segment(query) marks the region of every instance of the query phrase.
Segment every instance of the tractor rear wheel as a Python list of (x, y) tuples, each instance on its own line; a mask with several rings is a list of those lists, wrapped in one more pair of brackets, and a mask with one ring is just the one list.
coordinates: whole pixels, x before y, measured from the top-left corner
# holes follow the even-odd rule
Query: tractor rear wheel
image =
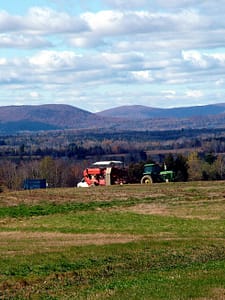
[(149, 175), (144, 175), (141, 179), (141, 184), (152, 184), (153, 182), (153, 180), (151, 176)]

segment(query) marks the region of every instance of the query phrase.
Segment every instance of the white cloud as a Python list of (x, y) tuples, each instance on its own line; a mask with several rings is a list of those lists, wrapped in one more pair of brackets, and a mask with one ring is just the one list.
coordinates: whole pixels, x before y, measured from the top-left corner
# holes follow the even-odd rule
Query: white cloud
[(176, 94), (177, 94), (175, 90), (165, 90), (161, 92), (165, 98), (170, 99), (171, 99), (175, 98)]
[(198, 51), (183, 51), (182, 55), (184, 60), (192, 64), (193, 66), (203, 68), (219, 67), (223, 67), (225, 64), (225, 53), (202, 53)]
[(210, 60), (216, 64), (217, 65), (219, 65), (223, 67), (225, 64), (225, 53), (213, 53), (209, 55), (209, 53), (207, 56), (209, 59)]
[[(194, 5), (196, 5), (196, 0), (168, 0), (170, 1), (164, 0), (156, 0), (156, 3), (161, 6), (159, 7), (174, 8), (181, 8), (188, 7)], [(206, 0), (204, 0), (198, 0), (198, 1), (197, 5), (202, 4), (200, 3)]]
[(82, 15), (82, 19), (86, 21), (90, 27), (93, 33), (100, 34), (103, 36), (108, 36), (128, 34), (132, 35), (136, 33), (141, 33), (164, 32), (172, 31), (181, 32), (185, 30), (195, 29), (203, 27), (209, 24), (204, 24), (204, 19), (198, 14), (194, 11), (184, 11), (177, 14), (165, 13), (153, 13), (149, 11), (129, 11), (125, 12), (119, 11), (102, 11), (95, 13), (86, 13)]
[(103, 52), (101, 55), (101, 56), (107, 64), (112, 66), (119, 65), (129, 66), (130, 65), (131, 67), (131, 69), (134, 64), (139, 64), (139, 66), (143, 65), (143, 57), (140, 53), (136, 52), (121, 53)]
[(7, 63), (7, 62), (6, 58), (0, 58), (0, 65), (6, 65)]
[(86, 23), (78, 17), (69, 15), (63, 12), (57, 12), (49, 8), (37, 7), (31, 7), (29, 10), (27, 15), (23, 16), (18, 16), (10, 15), (5, 11), (0, 11), (0, 32), (4, 33), (9, 32), (17, 32), (45, 34), (73, 33), (88, 31), (89, 29)]
[(131, 72), (135, 80), (136, 79), (137, 81), (144, 82), (151, 82), (155, 79), (153, 79), (151, 71), (147, 70), (142, 70), (144, 71), (135, 71)]
[(40, 96), (40, 94), (39, 93), (35, 91), (31, 91), (30, 93), (30, 97), (33, 98), (39, 98)]
[(207, 60), (205, 60), (203, 56), (200, 52), (196, 51), (183, 51), (182, 55), (184, 60), (185, 61), (189, 62), (194, 66), (198, 67), (205, 68), (208, 66)]
[(88, 30), (87, 24), (83, 21), (75, 16), (71, 16), (66, 13), (62, 12), (57, 12), (48, 8), (33, 7), (29, 11), (27, 16), (25, 19), (25, 25), (28, 31), (30, 30), (38, 31), (46, 34), (53, 33), (69, 33), (80, 32)]
[(52, 46), (51, 42), (41, 37), (35, 36), (25, 35), (19, 34), (0, 34), (0, 47), (3, 48), (12, 48), (10, 47), (17, 48), (25, 49), (28, 48), (35, 48), (52, 47)]
[(85, 33), (81, 37), (80, 35), (78, 36), (71, 37), (68, 39), (68, 43), (72, 46), (78, 48), (93, 48), (101, 46), (104, 46), (105, 43), (103, 42), (101, 37), (95, 36), (93, 34)]
[(7, 12), (3, 10), (1, 11), (0, 12), (0, 32), (6, 32), (15, 30), (19, 31), (22, 27), (23, 29), (22, 23), (23, 25), (23, 21), (21, 16), (13, 16), (11, 15)]
[(204, 95), (202, 91), (198, 90), (188, 90), (188, 92), (187, 90), (185, 94), (187, 97), (194, 98), (200, 98), (204, 96), (202, 95)]
[(222, 79), (219, 79), (216, 81), (215, 82), (216, 85), (219, 86), (223, 86), (225, 82), (225, 80), (221, 78)]
[[(225, 80), (224, 70), (225, 62), (225, 21), (223, 14), (224, 0), (213, 1), (175, 0), (168, 1), (164, 0), (133, 0), (129, 1), (115, 0), (90, 1), (86, 0), (69, 1), (69, 7), (66, 0), (46, 1), (46, 7), (31, 6), (35, 1), (31, 0), (27, 10), (22, 13), (11, 14), (5, 10), (0, 10), (0, 82), (2, 94), (0, 99), (12, 99), (20, 103), (28, 97), (35, 102), (67, 102), (74, 105), (92, 107), (96, 110), (98, 106), (104, 109), (103, 105), (114, 106), (126, 103), (136, 104), (137, 98), (139, 104), (160, 106), (185, 105), (207, 101), (223, 101), (225, 94), (223, 89)], [(58, 10), (48, 7), (50, 1), (52, 7), (58, 7)]]
[(134, 9), (142, 7), (142, 8), (148, 5), (149, 3), (149, 1), (147, 0), (131, 0), (127, 1), (121, 0), (103, 0), (104, 2), (105, 3), (106, 3), (111, 7), (119, 9), (126, 9), (131, 10), (129, 9)]
[(76, 64), (76, 60), (81, 56), (77, 55), (73, 52), (69, 51), (61, 51), (63, 52), (55, 51), (49, 51), (45, 50), (40, 52), (36, 55), (30, 58), (29, 61), (32, 66), (35, 66), (40, 68), (43, 69), (43, 68), (47, 70), (51, 69), (55, 70), (57, 69), (62, 70), (66, 68), (71, 68)]
[(156, 48), (169, 50), (173, 52), (183, 49), (189, 49), (198, 48), (210, 44), (217, 47), (225, 43), (222, 37), (223, 32), (214, 31), (210, 37), (207, 31), (211, 30), (213, 21), (196, 11), (192, 9), (175, 12), (153, 12), (149, 10), (133, 11), (116, 11), (112, 10), (95, 12), (97, 13), (90, 12), (82, 14), (81, 17), (88, 25), (91, 31), (81, 35), (75, 36), (73, 45), (83, 47), (90, 46), (97, 47), (95, 46), (117, 47), (117, 49), (128, 51), (141, 50), (146, 51), (151, 49), (155, 52)]

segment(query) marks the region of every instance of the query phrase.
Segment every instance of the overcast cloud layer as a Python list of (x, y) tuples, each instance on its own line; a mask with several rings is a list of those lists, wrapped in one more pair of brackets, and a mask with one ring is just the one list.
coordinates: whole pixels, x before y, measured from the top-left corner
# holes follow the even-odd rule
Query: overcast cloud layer
[(201, 105), (214, 103), (225, 102), (225, 0), (209, 1), (179, 0), (157, 0), (153, 1), (145, 0), (82, 0), (28, 1), (30, 6), (14, 1), (0, 1), (0, 106), (9, 105), (60, 103), (69, 104), (90, 111), (94, 112), (118, 106), (139, 104), (156, 107), (167, 107)]

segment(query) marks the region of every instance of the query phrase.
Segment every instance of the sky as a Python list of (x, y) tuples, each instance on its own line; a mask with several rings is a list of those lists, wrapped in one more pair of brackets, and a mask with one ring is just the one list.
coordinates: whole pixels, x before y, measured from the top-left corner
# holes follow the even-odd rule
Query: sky
[(26, 0), (20, 1), (0, 0), (0, 106), (16, 105), (67, 104), (92, 112), (96, 112), (124, 105), (140, 105), (163, 108), (225, 103), (225, 0), (78, 0)]

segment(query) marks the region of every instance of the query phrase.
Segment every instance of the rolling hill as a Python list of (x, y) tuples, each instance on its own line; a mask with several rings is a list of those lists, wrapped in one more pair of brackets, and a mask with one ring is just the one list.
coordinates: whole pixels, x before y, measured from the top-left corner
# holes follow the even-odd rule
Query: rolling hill
[(65, 129), (76, 128), (74, 129), (92, 128), (101, 127), (101, 124), (104, 123), (103, 118), (92, 113), (69, 105), (55, 104), (48, 104), (46, 105), (40, 105), (34, 106), (30, 105), (22, 106), (8, 106), (0, 107), (0, 130), (3, 132), (9, 132), (29, 130), (30, 131)]
[(138, 105), (126, 106), (122, 106), (102, 111), (96, 114), (99, 116), (108, 117), (114, 117), (126, 119), (141, 119), (164, 118), (171, 118), (182, 119), (195, 117), (200, 116), (204, 116), (215, 115), (225, 113), (225, 103), (221, 104), (210, 105), (200, 106), (184, 107), (172, 108), (168, 108), (164, 109)]
[(38, 105), (6, 106), (0, 107), (0, 133), (14, 133), (22, 131), (60, 130), (72, 129), (79, 130), (99, 130), (103, 131), (144, 130), (172, 130), (184, 128), (225, 128), (225, 104), (220, 104), (201, 106), (164, 109), (148, 107), (139, 105), (129, 106), (123, 106), (100, 112), (95, 114), (69, 105), (57, 104), (48, 104), (44, 105)]

